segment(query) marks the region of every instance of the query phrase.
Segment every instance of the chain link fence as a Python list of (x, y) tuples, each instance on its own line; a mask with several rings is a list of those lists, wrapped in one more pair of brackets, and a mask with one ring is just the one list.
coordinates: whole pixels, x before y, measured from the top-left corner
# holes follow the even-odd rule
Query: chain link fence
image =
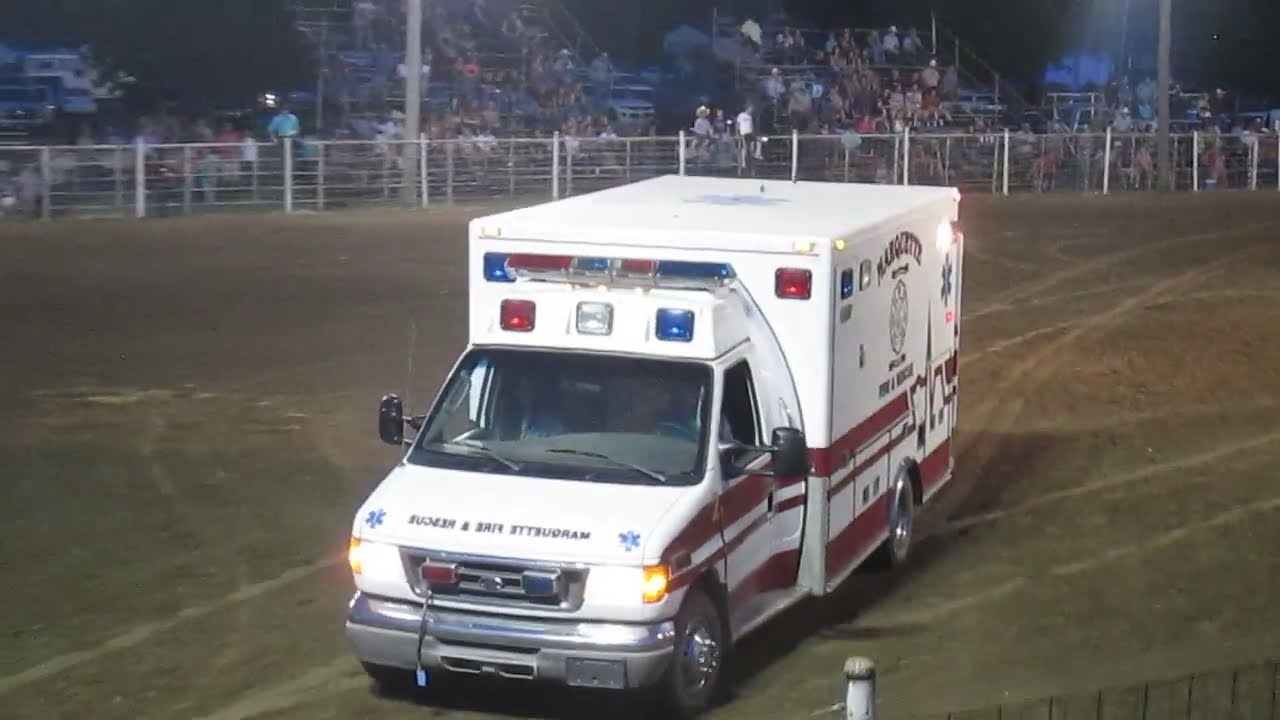
[[(378, 141), (295, 141), (268, 143), (101, 146), (0, 147), (0, 219), (79, 217), (149, 217), (257, 209), (292, 211), (484, 201), (523, 198), (538, 200), (569, 196), (665, 174), (893, 184), (955, 186), (967, 193), (1120, 193), (1152, 190), (1156, 184), (1155, 138), (1148, 134), (1072, 134), (1054, 135), (930, 133), (905, 133), (894, 135), (797, 135), (763, 138), (749, 148), (736, 138), (702, 138), (684, 134), (673, 137), (497, 139)], [(1178, 190), (1280, 190), (1280, 135), (1194, 133), (1172, 136), (1173, 174)]]

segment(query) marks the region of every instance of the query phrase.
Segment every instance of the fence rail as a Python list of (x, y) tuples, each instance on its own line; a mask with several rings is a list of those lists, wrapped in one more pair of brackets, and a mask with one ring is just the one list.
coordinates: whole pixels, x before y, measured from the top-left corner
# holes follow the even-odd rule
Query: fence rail
[[(113, 216), (137, 218), (246, 210), (327, 210), (355, 206), (449, 203), (524, 198), (558, 198), (665, 174), (957, 186), (968, 193), (1115, 193), (1151, 189), (1155, 184), (1154, 138), (1150, 135), (1105, 133), (1057, 135), (914, 133), (892, 135), (794, 135), (765, 139), (757, 153), (745, 153), (737, 139), (703, 140), (690, 136), (627, 138), (470, 139), (439, 141), (305, 141), (274, 143), (99, 146), (0, 146), (0, 218), (39, 218)], [(1191, 191), (1219, 189), (1280, 190), (1280, 138), (1275, 135), (1226, 135), (1195, 133), (1173, 136), (1174, 174), (1177, 189)], [(406, 189), (406, 164), (416, 164), (418, 182)]]
[(1193, 674), (1173, 679), (1074, 695), (1063, 695), (1031, 701), (1005, 704), (985, 709), (928, 715), (921, 720), (1280, 720), (1280, 664), (1273, 661), (1229, 669)]

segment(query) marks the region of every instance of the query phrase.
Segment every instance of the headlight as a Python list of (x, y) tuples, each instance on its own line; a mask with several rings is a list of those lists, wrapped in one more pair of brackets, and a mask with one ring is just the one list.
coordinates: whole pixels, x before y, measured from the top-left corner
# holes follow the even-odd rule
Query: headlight
[(589, 604), (605, 606), (623, 607), (662, 602), (668, 595), (670, 575), (667, 566), (636, 567), (596, 566), (590, 569), (584, 600)]
[(365, 540), (352, 536), (349, 543), (348, 560), (353, 575), (366, 577), (377, 580), (403, 579), (404, 569), (398, 548), (393, 545)]

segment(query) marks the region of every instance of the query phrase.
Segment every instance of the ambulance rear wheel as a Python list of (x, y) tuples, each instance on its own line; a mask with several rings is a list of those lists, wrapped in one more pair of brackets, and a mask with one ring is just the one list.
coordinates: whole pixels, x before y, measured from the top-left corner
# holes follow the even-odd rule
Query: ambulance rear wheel
[(879, 569), (892, 569), (904, 565), (908, 560), (914, 527), (915, 500), (910, 481), (904, 474), (895, 482), (889, 497), (888, 536), (873, 557), (873, 566)]
[(674, 657), (659, 686), (663, 703), (677, 718), (694, 718), (710, 708), (719, 697), (722, 686), (724, 662), (728, 652), (725, 624), (719, 609), (701, 589), (694, 588), (689, 593), (675, 620), (675, 640)]

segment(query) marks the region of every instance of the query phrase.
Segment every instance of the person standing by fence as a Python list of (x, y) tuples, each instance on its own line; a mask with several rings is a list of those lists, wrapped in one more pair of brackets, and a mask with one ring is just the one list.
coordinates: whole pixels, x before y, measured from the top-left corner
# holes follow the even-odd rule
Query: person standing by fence
[(754, 173), (754, 160), (762, 160), (761, 149), (754, 128), (754, 107), (753, 103), (748, 103), (745, 107), (737, 116), (735, 122), (741, 140), (740, 159), (739, 166), (749, 177)]
[(291, 112), (287, 106), (282, 105), (279, 111), (273, 118), (268, 126), (268, 132), (274, 140), (283, 146), (286, 138), (296, 139), (299, 134), (300, 126), (298, 118)]

